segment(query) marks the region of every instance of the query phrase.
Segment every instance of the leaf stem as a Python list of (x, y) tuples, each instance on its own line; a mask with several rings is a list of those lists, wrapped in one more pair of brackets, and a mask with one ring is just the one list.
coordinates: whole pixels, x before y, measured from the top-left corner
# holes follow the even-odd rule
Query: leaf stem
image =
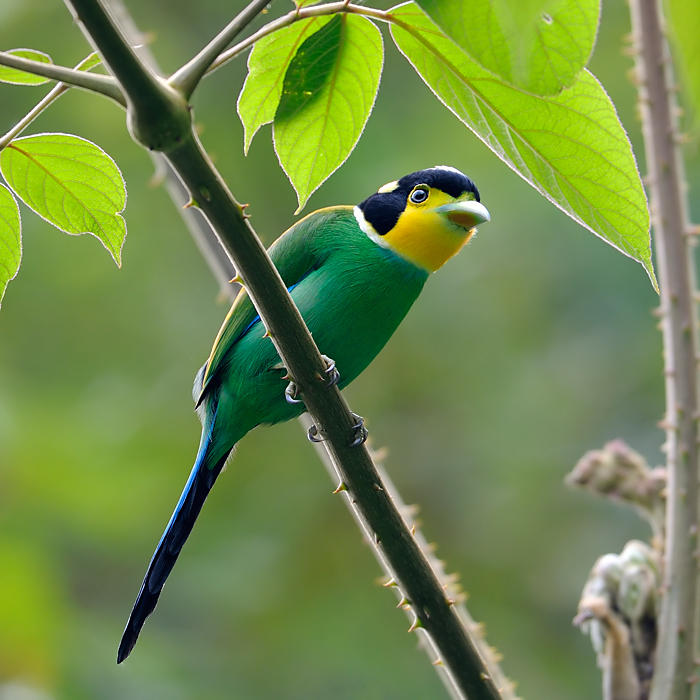
[(6, 52), (0, 51), (0, 64), (36, 75), (59, 81), (77, 87), (101, 94), (113, 100), (119, 104), (125, 107), (125, 100), (119, 85), (114, 77), (86, 72), (50, 63), (45, 63), (13, 55)]
[(660, 0), (632, 0), (630, 4), (639, 84), (639, 99), (649, 175), (649, 186), (661, 292), (661, 326), (664, 350), (666, 405), (666, 450), (668, 477), (663, 596), (651, 699), (656, 700), (679, 700), (692, 697), (697, 680), (696, 649), (698, 634), (698, 489), (700, 464), (698, 419), (699, 397), (697, 378), (697, 322), (694, 300), (696, 287), (691, 239), (687, 236), (688, 222), (684, 169), (677, 139), (677, 123), (670, 52), (664, 36), (662, 10)]
[(254, 0), (240, 13), (193, 58), (174, 73), (168, 80), (170, 85), (181, 92), (186, 99), (190, 98), (196, 87), (211, 65), (219, 55), (252, 20), (269, 4), (271, 0)]
[(64, 83), (59, 83), (21, 119), (9, 130), (0, 138), (0, 151), (7, 147), (11, 141), (21, 134), (24, 130), (32, 122), (52, 103), (68, 90), (70, 86)]

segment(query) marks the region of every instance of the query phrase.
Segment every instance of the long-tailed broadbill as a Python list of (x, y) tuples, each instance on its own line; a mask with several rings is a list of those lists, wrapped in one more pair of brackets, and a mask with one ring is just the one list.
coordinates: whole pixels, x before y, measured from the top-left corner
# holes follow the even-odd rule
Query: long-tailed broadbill
[[(429, 275), (460, 251), (473, 235), (476, 226), (490, 219), (473, 181), (453, 167), (439, 166), (414, 172), (385, 185), (357, 206), (333, 206), (310, 213), (281, 235), (268, 251), (321, 352), (329, 359), (341, 389), (355, 379), (385, 345), (421, 291)], [(209, 357), (195, 378), (193, 393), (202, 428), (199, 450), (187, 483), (154, 553), (128, 621), (118, 651), (118, 664), (132, 651), (145, 620), (154, 609), (164, 586), (207, 496), (237, 442), (258, 425), (288, 420), (303, 413), (303, 404), (289, 393), (289, 377), (246, 291), (242, 288), (223, 323)], [(363, 426), (358, 422), (358, 444), (366, 436)]]

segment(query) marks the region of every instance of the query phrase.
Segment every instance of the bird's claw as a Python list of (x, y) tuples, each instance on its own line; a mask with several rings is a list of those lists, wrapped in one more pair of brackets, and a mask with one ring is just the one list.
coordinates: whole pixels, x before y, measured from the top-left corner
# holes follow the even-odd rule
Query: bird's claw
[(324, 371), (325, 377), (322, 377), (327, 383), (329, 387), (336, 385), (340, 379), (340, 375), (336, 367), (335, 361), (325, 355), (320, 355), (326, 365), (326, 369)]
[[(366, 442), (368, 435), (368, 431), (365, 427), (363, 418), (355, 413), (351, 413), (352, 416), (355, 422), (352, 426), (352, 439), (350, 442), (350, 447), (355, 447)], [(310, 426), (307, 432), (307, 436), (310, 442), (315, 443), (325, 442), (326, 438), (322, 436), (317, 426), (315, 424)]]
[(285, 389), (285, 400), (290, 404), (295, 404), (302, 403), (301, 399), (297, 398), (299, 394), (298, 387), (294, 381), (290, 381)]
[[(318, 375), (321, 380), (326, 382), (329, 387), (336, 385), (340, 379), (340, 375), (336, 367), (335, 361), (324, 355), (321, 356), (326, 366), (323, 375)], [(300, 392), (296, 383), (292, 379), (285, 389), (285, 399), (287, 403), (294, 404), (302, 403), (302, 400), (298, 398)], [(290, 379), (288, 373), (283, 379)]]
[(353, 438), (350, 444), (351, 447), (355, 447), (361, 445), (367, 440), (368, 432), (364, 424), (364, 419), (360, 416), (354, 413), (351, 413), (356, 423), (352, 426), (353, 434)]
[(307, 432), (307, 436), (310, 442), (314, 443), (318, 443), (322, 442), (326, 439), (321, 436), (319, 430), (315, 424), (310, 426)]

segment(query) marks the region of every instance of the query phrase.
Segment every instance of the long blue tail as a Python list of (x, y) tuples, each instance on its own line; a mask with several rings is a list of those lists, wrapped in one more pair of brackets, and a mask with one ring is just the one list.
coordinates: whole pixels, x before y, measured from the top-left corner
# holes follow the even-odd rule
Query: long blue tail
[(154, 610), (163, 587), (191, 530), (207, 496), (224, 465), (228, 456), (228, 452), (212, 465), (207, 464), (211, 442), (211, 428), (202, 443), (193, 468), (181, 496), (152, 558), (123, 634), (118, 651), (117, 663), (121, 663), (129, 655), (137, 641), (140, 631), (148, 615)]

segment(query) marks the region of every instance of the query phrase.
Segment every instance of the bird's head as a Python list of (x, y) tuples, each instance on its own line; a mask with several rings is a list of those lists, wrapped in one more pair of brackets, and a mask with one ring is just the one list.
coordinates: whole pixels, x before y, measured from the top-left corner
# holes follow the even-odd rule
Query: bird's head
[(478, 190), (470, 178), (452, 167), (437, 166), (409, 174), (385, 185), (354, 208), (354, 213), (360, 227), (376, 244), (389, 249), (418, 266), (432, 272), (440, 267), (466, 244), (473, 234), (477, 225), (490, 220), (489, 211), (480, 203)]

